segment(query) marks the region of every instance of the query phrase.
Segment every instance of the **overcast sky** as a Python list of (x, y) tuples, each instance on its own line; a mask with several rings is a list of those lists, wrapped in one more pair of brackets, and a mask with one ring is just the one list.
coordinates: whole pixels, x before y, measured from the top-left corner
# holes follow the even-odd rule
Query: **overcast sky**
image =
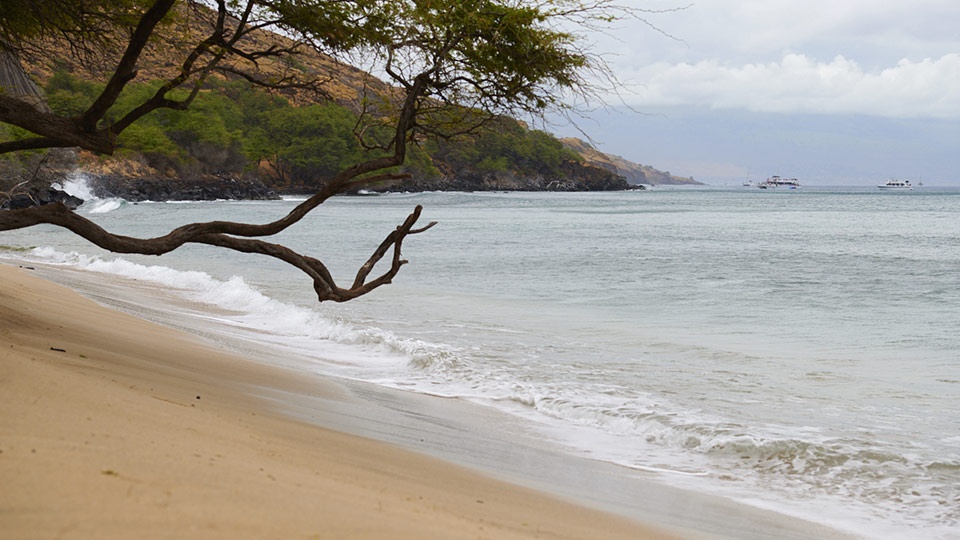
[[(750, 133), (750, 140), (767, 140), (760, 131), (775, 125), (783, 140), (799, 142), (806, 153), (817, 134), (831, 136), (831, 151), (850, 143), (850, 159), (872, 159), (862, 138), (888, 139), (887, 130), (910, 129), (912, 137), (936, 137), (928, 143), (944, 145), (944, 152), (926, 152), (904, 168), (904, 173), (960, 182), (960, 176), (940, 178), (960, 169), (956, 148), (960, 148), (960, 0), (701, 0), (680, 11), (647, 14), (645, 19), (663, 34), (638, 21), (621, 22), (606, 35), (592, 35), (593, 50), (602, 52), (618, 78), (626, 85), (620, 97), (606, 100), (613, 105), (621, 100), (648, 116), (628, 114), (596, 115), (598, 122), (582, 124), (605, 151), (675, 172), (711, 177), (775, 174), (795, 175), (788, 171), (760, 171), (772, 165), (760, 156), (752, 163), (747, 148), (731, 148), (730, 141), (711, 140), (695, 128), (699, 121), (713, 126), (713, 137), (723, 137), (723, 121), (732, 133)], [(690, 154), (671, 152), (664, 164), (651, 142), (649, 129), (658, 129), (664, 138), (676, 132), (687, 138), (674, 144), (689, 144)], [(830, 175), (831, 164), (820, 162), (820, 178), (825, 182), (849, 177), (855, 183), (881, 171), (859, 168), (853, 163), (836, 163), (835, 168), (847, 170), (846, 176)], [(623, 3), (653, 10), (685, 6), (684, 0), (632, 0)], [(800, 124), (802, 133), (786, 133), (781, 125)], [(805, 161), (818, 161), (819, 154), (807, 153)], [(865, 133), (850, 123), (862, 122)], [(889, 154), (890, 148), (879, 149), (878, 155)], [(690, 171), (676, 170), (688, 162)], [(759, 143), (758, 152), (771, 153)], [(837, 135), (837, 122), (845, 126)], [(920, 159), (936, 162), (920, 165)], [(912, 156), (900, 154), (901, 162)], [(715, 165), (718, 175), (709, 174)]]
[[(680, 41), (671, 40), (636, 23), (620, 24), (610, 38), (599, 41), (598, 48), (620, 51), (608, 57), (617, 74), (630, 85), (627, 101), (636, 105), (670, 105), (685, 104), (775, 112), (857, 113), (886, 116), (960, 118), (960, 0), (702, 0), (682, 11), (648, 16), (650, 22)], [(670, 5), (661, 1), (652, 5)]]

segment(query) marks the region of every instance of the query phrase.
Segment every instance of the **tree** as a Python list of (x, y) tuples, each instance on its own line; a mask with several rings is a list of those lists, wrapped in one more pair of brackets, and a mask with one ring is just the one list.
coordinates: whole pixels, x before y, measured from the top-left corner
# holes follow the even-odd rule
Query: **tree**
[(298, 108), (289, 107), (273, 111), (265, 121), (269, 152), (275, 167), (287, 180), (302, 186), (311, 178), (332, 176), (362, 158), (362, 148), (351, 134), (357, 122), (357, 118), (344, 108), (334, 105), (312, 105)]
[[(276, 257), (304, 271), (312, 280), (319, 300), (347, 301), (390, 282), (406, 261), (401, 258), (401, 244), (408, 235), (421, 233), (435, 224), (417, 227), (422, 208), (418, 206), (374, 251), (349, 287), (338, 287), (322, 261), (262, 239), (290, 227), (333, 195), (378, 181), (405, 178), (398, 171), (408, 153), (408, 145), (426, 136), (459, 134), (503, 114), (540, 114), (551, 108), (563, 108), (567, 93), (591, 94), (590, 71), (605, 72), (602, 62), (582, 49), (578, 37), (562, 28), (606, 23), (630, 13), (606, 0), (192, 0), (5, 0), (0, 18), (0, 72), (23, 74), (18, 58), (34, 54), (53, 38), (66, 40), (75, 58), (113, 65), (106, 83), (91, 102), (74, 114), (58, 114), (38, 104), (29, 93), (11, 85), (0, 88), (0, 121), (26, 131), (29, 135), (0, 141), (0, 154), (50, 148), (79, 147), (106, 155), (115, 152), (119, 136), (148, 114), (160, 110), (186, 111), (216, 75), (272, 89), (323, 92), (329, 75), (311, 76), (309, 70), (297, 69), (297, 60), (308, 48), (337, 58), (362, 58), (395, 85), (396, 91), (368, 97), (355, 133), (368, 152), (330, 176), (320, 190), (285, 216), (265, 225), (218, 221), (185, 225), (159, 237), (143, 239), (114, 235), (58, 203), (0, 212), (0, 232), (45, 223), (60, 226), (111, 252), (161, 255), (192, 242)], [(182, 61), (155, 90), (124, 111), (116, 108), (122, 92), (135, 80), (147, 49), (160, 46), (178, 51)], [(374, 267), (392, 251), (389, 268), (371, 279)], [(369, 136), (389, 129), (386, 138)], [(263, 39), (265, 31), (275, 32), (273, 39)]]

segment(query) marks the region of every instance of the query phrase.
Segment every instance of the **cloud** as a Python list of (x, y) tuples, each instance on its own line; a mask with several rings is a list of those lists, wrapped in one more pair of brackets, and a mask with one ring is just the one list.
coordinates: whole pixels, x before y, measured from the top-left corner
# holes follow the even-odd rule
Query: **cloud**
[(836, 114), (858, 114), (899, 118), (960, 118), (960, 53), (950, 53), (939, 58), (914, 61), (903, 59), (891, 67), (866, 71), (856, 62), (839, 55), (829, 62), (819, 62), (803, 54), (791, 53), (774, 62), (733, 65), (713, 59), (678, 64), (656, 63), (637, 69), (624, 78), (631, 86), (624, 97), (628, 103), (639, 107), (652, 106), (693, 105), (724, 109), (742, 109), (759, 112)]
[[(960, 52), (960, 35), (956, 30), (956, 22), (960, 17), (960, 2), (953, 0), (822, 0), (711, 0), (707, 2), (693, 2), (684, 10), (649, 15), (647, 21), (677, 39), (671, 39), (637, 21), (627, 20), (616, 23), (608, 34), (597, 36), (599, 50), (609, 53), (618, 69), (632, 65), (645, 65), (658, 61), (674, 63), (695, 62), (712, 58), (741, 63), (779, 61), (785, 53), (798, 53), (821, 59), (842, 55), (872, 69), (894, 64), (900, 59), (938, 58), (945, 54)], [(662, 4), (680, 7), (688, 3), (683, 0), (657, 0)]]

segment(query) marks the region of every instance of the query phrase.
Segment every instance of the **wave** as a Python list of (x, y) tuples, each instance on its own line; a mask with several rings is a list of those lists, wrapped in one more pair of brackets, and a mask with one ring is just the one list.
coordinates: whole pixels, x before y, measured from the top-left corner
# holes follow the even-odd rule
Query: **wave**
[(70, 172), (63, 182), (54, 186), (68, 194), (78, 198), (84, 201), (80, 208), (80, 211), (91, 214), (100, 214), (112, 212), (124, 206), (128, 202), (121, 198), (111, 198), (103, 199), (96, 196), (89, 185), (89, 178), (84, 172), (74, 170)]
[(662, 395), (649, 395), (612, 382), (609, 376), (581, 371), (587, 367), (567, 366), (562, 377), (552, 378), (543, 363), (509, 363), (488, 353), (490, 347), (458, 347), (401, 336), (365, 321), (330, 315), (317, 308), (297, 306), (266, 295), (237, 275), (221, 281), (204, 272), (176, 270), (165, 266), (140, 264), (120, 258), (108, 259), (39, 247), (24, 255), (37, 262), (68, 265), (88, 271), (117, 276), (160, 287), (181, 298), (208, 306), (194, 313), (198, 320), (217, 325), (220, 333), (273, 346), (288, 365), (424, 393), (479, 401), (536, 422), (553, 440), (590, 457), (657, 474), (676, 475), (689, 481), (716, 483), (718, 491), (729, 494), (756, 493), (756, 488), (786, 492), (788, 501), (812, 504), (833, 497), (857, 501), (870, 513), (896, 511), (909, 524), (960, 523), (960, 456), (943, 455), (934, 460), (888, 448), (876, 440), (830, 438), (815, 430), (805, 431), (777, 426), (738, 424), (716, 415), (677, 406)]
[(931, 457), (931, 453), (919, 447), (913, 451), (873, 438), (831, 438), (817, 430), (768, 425), (740, 425), (704, 412), (679, 408), (660, 397), (626, 393), (627, 388), (568, 386), (519, 385), (506, 401), (556, 421), (557, 427), (549, 432), (590, 457), (610, 461), (629, 468), (668, 475), (672, 482), (688, 482), (683, 478), (709, 483), (717, 492), (753, 504), (759, 503), (751, 498), (759, 489), (779, 492), (777, 499), (792, 502), (773, 506), (777, 511), (802, 514), (801, 508), (817, 506), (834, 499), (839, 507), (855, 506), (871, 521), (898, 514), (906, 526), (926, 529), (932, 537), (941, 537), (942, 524), (960, 524), (960, 455), (948, 453)]
[(144, 265), (121, 258), (106, 259), (74, 252), (64, 253), (53, 248), (41, 247), (16, 255), (34, 262), (69, 266), (82, 270), (135, 280), (137, 284), (159, 285), (171, 295), (207, 306), (188, 314), (217, 326), (231, 337), (268, 344), (286, 352), (291, 364), (296, 364), (298, 358), (309, 358), (314, 364), (321, 362), (336, 375), (367, 379), (377, 372), (390, 373), (397, 381), (410, 365), (435, 363), (436, 359), (450, 355), (443, 347), (418, 340), (400, 337), (390, 332), (340, 317), (330, 317), (313, 308), (299, 306), (281, 301), (264, 294), (237, 275), (225, 280), (216, 279), (205, 272), (179, 270), (160, 265)]

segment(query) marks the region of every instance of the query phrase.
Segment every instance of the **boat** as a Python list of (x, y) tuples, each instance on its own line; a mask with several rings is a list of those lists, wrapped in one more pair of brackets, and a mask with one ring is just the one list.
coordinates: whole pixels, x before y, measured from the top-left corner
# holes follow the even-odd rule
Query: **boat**
[(798, 189), (800, 186), (799, 181), (795, 178), (784, 178), (775, 175), (768, 178), (764, 181), (757, 184), (760, 189), (774, 189), (778, 188), (793, 189)]
[(907, 189), (905, 190), (913, 189), (913, 186), (909, 180), (901, 180), (891, 179), (886, 182), (877, 186), (878, 188), (883, 189)]

